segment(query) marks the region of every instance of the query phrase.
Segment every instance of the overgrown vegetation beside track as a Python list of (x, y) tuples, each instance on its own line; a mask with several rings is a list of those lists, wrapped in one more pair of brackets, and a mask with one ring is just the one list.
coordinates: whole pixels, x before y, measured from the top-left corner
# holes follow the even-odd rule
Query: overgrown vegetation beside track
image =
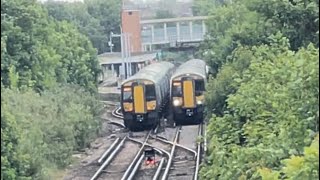
[(1, 179), (19, 179), (23, 178), (38, 179), (50, 178), (50, 169), (65, 167), (71, 163), (71, 156), (74, 151), (81, 151), (88, 147), (89, 143), (95, 138), (100, 129), (101, 122), (98, 116), (101, 109), (98, 101), (91, 95), (78, 86), (65, 86), (55, 88), (49, 91), (42, 92), (41, 95), (32, 91), (19, 92), (14, 90), (6, 89), (2, 90), (1, 107), (1, 133), (2, 137), (1, 142), (1, 156), (2, 166)]
[(96, 97), (96, 81), (99, 70), (96, 51), (87, 37), (79, 32), (75, 26), (66, 22), (61, 22), (49, 17), (45, 8), (34, 0), (16, 0), (14, 1), (1, 1), (1, 180), (22, 179), (52, 179), (52, 169), (65, 167), (71, 163), (71, 154), (75, 151), (82, 150), (89, 146), (89, 142), (98, 135), (101, 125), (99, 114), (102, 107)]
[(198, 13), (209, 12), (212, 16), (208, 21), (208, 37), (199, 54), (203, 56), (215, 72), (213, 77), (208, 84), (206, 96), (207, 111), (209, 119), (208, 132), (208, 139), (209, 143), (207, 163), (203, 165), (201, 172), (201, 179), (319, 179), (319, 173), (319, 66), (319, 2), (311, 0), (305, 1), (275, 1), (249, 0), (229, 1), (199, 0), (194, 3)]

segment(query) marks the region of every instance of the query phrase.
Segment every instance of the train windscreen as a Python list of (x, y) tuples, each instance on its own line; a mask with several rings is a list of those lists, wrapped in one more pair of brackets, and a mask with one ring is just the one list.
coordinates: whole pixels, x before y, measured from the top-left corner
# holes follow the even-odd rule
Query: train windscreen
[(175, 97), (181, 97), (182, 96), (182, 92), (181, 83), (179, 82), (174, 82), (172, 88), (172, 96)]
[(145, 85), (145, 89), (146, 99), (148, 101), (152, 100), (156, 100), (156, 96), (155, 87), (154, 85)]
[(197, 96), (202, 95), (205, 90), (205, 85), (203, 80), (195, 80), (195, 95)]
[(132, 102), (132, 92), (130, 87), (126, 87), (124, 88), (123, 89), (123, 98), (122, 96), (123, 102)]

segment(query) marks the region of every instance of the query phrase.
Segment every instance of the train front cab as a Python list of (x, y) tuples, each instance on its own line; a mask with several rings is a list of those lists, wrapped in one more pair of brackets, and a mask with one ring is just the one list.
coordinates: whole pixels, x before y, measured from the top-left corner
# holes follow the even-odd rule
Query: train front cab
[(174, 119), (177, 124), (197, 124), (203, 122), (204, 107), (203, 105), (204, 101), (205, 81), (201, 78), (184, 77), (179, 80), (173, 80), (172, 83), (171, 102), (172, 100), (173, 113)]
[(124, 119), (124, 123), (127, 128), (132, 131), (135, 131), (149, 129), (155, 127), (159, 121), (157, 109), (157, 100), (156, 95), (155, 86), (152, 82), (148, 81), (144, 81), (140, 83), (134, 82), (130, 82), (123, 85), (121, 89), (121, 96), (122, 108)]

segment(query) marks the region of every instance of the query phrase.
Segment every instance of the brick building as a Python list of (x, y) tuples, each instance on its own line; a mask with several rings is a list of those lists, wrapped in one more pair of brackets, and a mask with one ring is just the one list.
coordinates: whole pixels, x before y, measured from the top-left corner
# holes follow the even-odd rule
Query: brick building
[(122, 10), (121, 17), (121, 24), (123, 33), (127, 33), (130, 34), (131, 51), (132, 53), (141, 52), (141, 34), (140, 15), (140, 11), (138, 10)]

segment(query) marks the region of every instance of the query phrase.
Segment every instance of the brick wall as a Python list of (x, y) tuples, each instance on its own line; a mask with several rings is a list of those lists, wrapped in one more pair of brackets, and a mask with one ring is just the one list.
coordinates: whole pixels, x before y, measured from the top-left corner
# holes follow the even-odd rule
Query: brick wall
[(122, 22), (122, 27), (123, 33), (127, 33), (131, 34), (130, 40), (132, 53), (137, 52), (141, 52), (141, 35), (140, 16), (140, 11), (134, 10), (122, 10), (122, 16), (121, 14)]

